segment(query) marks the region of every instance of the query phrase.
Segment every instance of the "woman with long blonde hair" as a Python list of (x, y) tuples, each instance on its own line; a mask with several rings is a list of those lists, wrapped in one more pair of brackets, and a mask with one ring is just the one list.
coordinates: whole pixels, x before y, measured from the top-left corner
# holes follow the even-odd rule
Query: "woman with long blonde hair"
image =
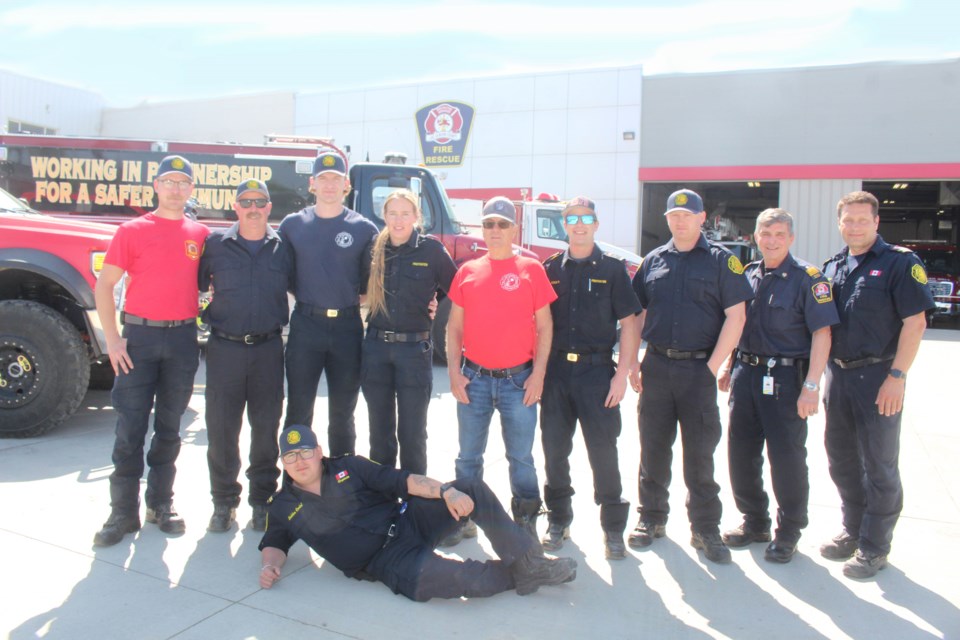
[(410, 190), (400, 189), (391, 193), (384, 202), (383, 211), (384, 227), (375, 240), (372, 250), (372, 261), (367, 289), (368, 327), (362, 350), (361, 386), (368, 409), (370, 424), (370, 459), (387, 466), (396, 466), (399, 445), (400, 468), (419, 474), (426, 474), (426, 428), (427, 410), (432, 390), (432, 363), (431, 320), (428, 307), (438, 289), (448, 291), (457, 267), (440, 241), (419, 233), (422, 217), (418, 197)]

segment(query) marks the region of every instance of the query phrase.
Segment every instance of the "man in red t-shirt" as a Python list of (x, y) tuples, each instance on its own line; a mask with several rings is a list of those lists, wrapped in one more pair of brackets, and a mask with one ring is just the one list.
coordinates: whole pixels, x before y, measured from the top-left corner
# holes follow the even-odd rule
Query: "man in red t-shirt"
[[(451, 389), (458, 402), (459, 442), (460, 450), (455, 464), (457, 478), (482, 478), (483, 460), (490, 422), (495, 409), (500, 413), (513, 498), (511, 504), (514, 519), (536, 537), (536, 519), (541, 507), (540, 493), (532, 452), (537, 421), (537, 403), (540, 399), (552, 335), (550, 305), (557, 297), (539, 261), (514, 254), (512, 243), (517, 231), (515, 207), (507, 198), (497, 197), (490, 200), (483, 209), (483, 237), (488, 249), (487, 255), (463, 264), (455, 277), (449, 293), (452, 304), (447, 327), (447, 355)], [(475, 535), (475, 526), (470, 523), (444, 541), (444, 547), (456, 544), (462, 537)]]
[[(121, 541), (125, 534), (139, 530), (139, 483), (144, 467), (144, 445), (151, 409), (155, 410), (154, 433), (146, 460), (150, 467), (145, 496), (147, 522), (157, 524), (163, 533), (182, 534), (186, 527), (172, 505), (175, 464), (180, 448), (180, 421), (190, 399), (199, 359), (196, 326), (198, 265), (208, 228), (184, 216), (184, 206), (194, 190), (194, 173), (189, 161), (179, 156), (168, 156), (161, 161), (153, 185), (158, 197), (158, 209), (121, 225), (110, 245), (95, 290), (96, 307), (105, 335), (110, 361), (116, 374), (112, 398), (118, 418), (112, 458), (114, 470), (110, 477), (111, 515), (93, 540), (96, 546), (111, 546)], [(127, 273), (129, 278), (124, 309), (120, 316), (124, 333), (118, 332), (114, 288)]]

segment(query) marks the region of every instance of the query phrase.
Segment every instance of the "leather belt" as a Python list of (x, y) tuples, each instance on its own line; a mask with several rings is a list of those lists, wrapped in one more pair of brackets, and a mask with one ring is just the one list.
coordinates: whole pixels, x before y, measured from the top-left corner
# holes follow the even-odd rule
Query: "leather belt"
[(832, 359), (833, 362), (842, 369), (855, 369), (871, 365), (894, 360), (892, 355), (888, 357), (870, 357), (854, 360), (850, 360)]
[(369, 337), (389, 343), (404, 342), (417, 342), (430, 339), (431, 335), (430, 331), (420, 332), (411, 332), (407, 333), (382, 330), (370, 327), (367, 332), (368, 337)]
[(764, 356), (738, 351), (737, 356), (738, 360), (743, 363), (752, 366), (756, 366), (761, 365), (769, 367), (778, 365), (787, 366), (793, 366), (798, 363), (807, 361), (806, 359), (775, 356)]
[(556, 357), (571, 363), (584, 364), (606, 364), (612, 362), (612, 351), (599, 352), (593, 353), (583, 353), (559, 350), (554, 350), (553, 353)]
[(331, 318), (350, 315), (358, 313), (359, 309), (357, 305), (338, 309), (317, 307), (306, 303), (298, 303), (296, 309), (308, 316), (317, 316)]
[(700, 359), (707, 359), (709, 356), (709, 352), (705, 351), (684, 351), (663, 347), (656, 345), (648, 345), (648, 348), (654, 352), (659, 354), (664, 355), (670, 359), (677, 360)]
[(152, 320), (144, 318), (131, 314), (125, 312), (121, 312), (120, 317), (121, 324), (131, 325), (135, 325), (151, 327), (170, 328), (184, 326), (196, 323), (196, 318), (192, 318), (183, 320)]
[(215, 328), (211, 328), (210, 333), (219, 338), (248, 345), (254, 345), (262, 343), (272, 339), (278, 336), (282, 333), (282, 327), (270, 332), (258, 334), (235, 335), (227, 333)]
[(480, 374), (495, 378), (506, 378), (525, 371), (532, 368), (533, 364), (532, 360), (510, 368), (496, 369), (490, 369), (482, 367), (469, 359), (464, 357), (464, 366)]

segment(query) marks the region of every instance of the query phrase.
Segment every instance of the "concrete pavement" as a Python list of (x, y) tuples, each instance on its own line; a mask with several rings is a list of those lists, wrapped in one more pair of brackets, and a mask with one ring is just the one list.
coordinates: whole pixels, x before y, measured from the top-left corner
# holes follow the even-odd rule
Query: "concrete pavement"
[[(793, 562), (780, 566), (763, 561), (763, 544), (733, 551), (734, 563), (722, 567), (709, 563), (690, 546), (677, 442), (668, 537), (618, 563), (604, 560), (590, 471), (579, 435), (572, 459), (576, 515), (571, 539), (558, 554), (575, 558), (580, 566), (576, 582), (522, 597), (510, 592), (487, 599), (411, 602), (380, 584), (350, 580), (312, 554), (302, 543), (293, 548), (281, 582), (269, 592), (258, 588), (259, 535), (248, 528), (212, 535), (204, 530), (211, 511), (207, 470), (202, 367), (184, 424), (175, 503), (188, 524), (186, 535), (170, 539), (151, 525), (111, 549), (94, 549), (91, 539), (108, 514), (108, 477), (115, 419), (108, 392), (89, 392), (82, 410), (60, 429), (43, 438), (0, 441), (0, 543), (4, 589), (0, 613), (0, 629), (10, 638), (205, 638), (639, 638), (960, 638), (960, 441), (958, 403), (960, 372), (960, 332), (929, 330), (910, 375), (902, 438), (901, 467), (906, 496), (888, 568), (874, 581), (859, 583), (843, 578), (840, 565), (820, 558), (817, 547), (840, 530), (839, 498), (826, 470), (822, 412), (810, 421), (809, 458), (811, 484), (810, 521)], [(435, 368), (435, 397), (430, 409), (429, 475), (450, 480), (457, 448), (455, 407), (444, 368)], [(622, 406), (624, 427), (619, 446), (626, 498), (636, 505), (638, 452), (635, 393), (629, 392)], [(500, 430), (493, 426), (484, 476), (504, 502), (510, 498)], [(723, 528), (735, 527), (740, 521), (730, 493), (724, 440), (715, 457), (724, 506)], [(482, 559), (493, 553), (483, 536), (454, 548), (455, 553)], [(361, 398), (357, 413), (358, 451), (367, 452), (366, 409)], [(321, 390), (316, 415), (326, 416), (326, 392)], [(243, 504), (237, 517), (244, 527), (250, 518), (249, 507)], [(542, 484), (542, 454), (536, 454)]]

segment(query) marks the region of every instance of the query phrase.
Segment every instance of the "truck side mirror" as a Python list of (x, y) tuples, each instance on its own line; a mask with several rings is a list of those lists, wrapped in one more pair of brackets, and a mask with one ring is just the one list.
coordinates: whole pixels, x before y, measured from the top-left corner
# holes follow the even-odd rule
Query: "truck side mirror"
[(422, 192), (422, 179), (419, 177), (410, 177), (410, 185), (409, 187), (412, 192), (419, 197), (421, 196)]

